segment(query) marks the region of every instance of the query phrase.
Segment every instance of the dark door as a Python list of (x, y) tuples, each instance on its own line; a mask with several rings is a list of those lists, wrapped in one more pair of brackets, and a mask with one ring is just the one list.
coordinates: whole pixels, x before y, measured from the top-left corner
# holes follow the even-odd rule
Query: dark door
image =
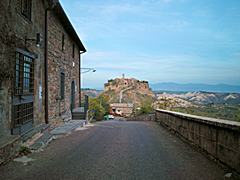
[(22, 54), (24, 53), (17, 52), (16, 55), (15, 76), (13, 102), (13, 106), (12, 127), (12, 134), (22, 134), (31, 129), (33, 125), (33, 114), (34, 84), (34, 59), (29, 56)]
[(71, 86), (71, 112), (75, 107), (75, 83), (76, 82), (72, 81)]

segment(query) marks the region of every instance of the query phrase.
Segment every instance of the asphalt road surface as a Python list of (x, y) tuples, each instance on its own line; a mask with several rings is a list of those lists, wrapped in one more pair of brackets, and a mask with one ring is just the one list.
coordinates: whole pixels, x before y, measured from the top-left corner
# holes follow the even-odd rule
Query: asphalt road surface
[(21, 180), (31, 179), (36, 180), (40, 179), (59, 180), (63, 179), (96, 180), (163, 180), (167, 179), (186, 180), (203, 180), (224, 179), (224, 174), (227, 173), (214, 162), (206, 158), (200, 153), (170, 133), (154, 122), (135, 122), (112, 121), (96, 123), (94, 126), (84, 130), (75, 131), (71, 135), (55, 140), (45, 148), (43, 152), (33, 153), (28, 156), (35, 160), (26, 164), (15, 162), (11, 162), (4, 166), (0, 167), (0, 180), (9, 180), (14, 179)]

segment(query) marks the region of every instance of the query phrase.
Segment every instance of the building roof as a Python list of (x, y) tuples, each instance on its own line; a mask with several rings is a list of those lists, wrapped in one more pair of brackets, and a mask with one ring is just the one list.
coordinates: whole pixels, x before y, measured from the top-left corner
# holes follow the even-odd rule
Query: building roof
[(114, 107), (123, 108), (133, 108), (133, 104), (131, 103), (114, 103), (110, 104), (110, 107)]
[(69, 34), (77, 44), (80, 49), (81, 52), (86, 52), (86, 50), (84, 46), (76, 32), (67, 16), (64, 10), (59, 1), (57, 1), (53, 9), (53, 10), (59, 18), (59, 19), (64, 26), (64, 27)]

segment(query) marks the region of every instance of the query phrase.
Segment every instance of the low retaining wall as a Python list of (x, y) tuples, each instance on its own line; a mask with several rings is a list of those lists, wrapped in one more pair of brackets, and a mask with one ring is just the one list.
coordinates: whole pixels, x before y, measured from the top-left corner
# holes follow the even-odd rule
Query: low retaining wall
[(191, 143), (199, 147), (204, 150), (218, 160), (223, 163), (230, 167), (239, 173), (240, 173), (240, 123), (238, 122), (217, 119), (197, 116), (163, 110), (156, 110), (156, 121), (160, 122), (161, 124), (169, 129), (174, 131), (179, 134)]
[(20, 147), (20, 137), (14, 137), (16, 138), (11, 138), (8, 143), (4, 144), (1, 146), (0, 147), (0, 165), (1, 165), (7, 162), (12, 158), (15, 156), (18, 151)]
[(155, 114), (143, 114), (141, 115), (127, 118), (127, 121), (154, 121), (155, 119)]

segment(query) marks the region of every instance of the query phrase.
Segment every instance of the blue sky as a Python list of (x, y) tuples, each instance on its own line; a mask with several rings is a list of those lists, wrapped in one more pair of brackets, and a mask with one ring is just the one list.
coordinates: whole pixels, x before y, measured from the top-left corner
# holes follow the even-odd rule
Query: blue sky
[(142, 80), (147, 80), (151, 83), (166, 82), (189, 83), (198, 83), (217, 84), (222, 83), (236, 85), (240, 84), (240, 0), (203, 0), (199, 1), (195, 0), (101, 0), (60, 0), (69, 18), (83, 42), (88, 52), (82, 56), (82, 67), (88, 67), (95, 68), (97, 72), (83, 74), (83, 87), (98, 88), (103, 88), (103, 84), (109, 79), (120, 77), (123, 73), (128, 77), (133, 77)]

